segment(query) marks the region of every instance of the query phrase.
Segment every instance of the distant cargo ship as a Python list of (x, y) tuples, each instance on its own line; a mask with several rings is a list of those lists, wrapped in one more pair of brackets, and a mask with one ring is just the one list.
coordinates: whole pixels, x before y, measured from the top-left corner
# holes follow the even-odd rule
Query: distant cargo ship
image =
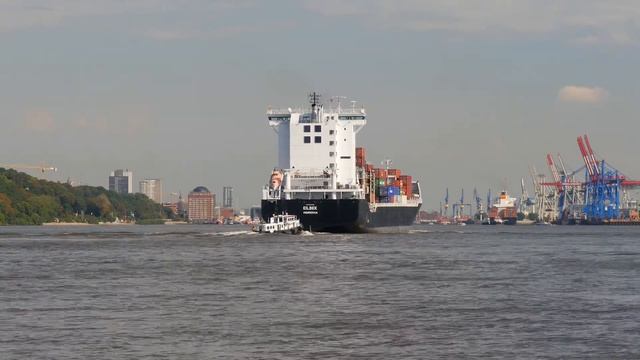
[(506, 191), (502, 191), (499, 196), (496, 203), (495, 202), (489, 211), (487, 223), (493, 225), (497, 224), (514, 225), (517, 223), (517, 217), (516, 198), (510, 197)]
[(409, 225), (414, 223), (422, 202), (420, 186), (410, 175), (402, 174), (400, 170), (389, 168), (389, 162), (385, 168), (377, 168), (366, 162), (365, 149), (360, 147), (356, 148), (356, 134), (367, 124), (365, 108), (356, 108), (354, 101), (346, 108), (342, 106), (339, 100), (327, 107), (321, 104), (319, 95), (313, 92), (310, 96), (310, 107), (305, 110), (286, 109), (282, 110), (269, 109), (267, 113), (270, 126), (278, 133), (278, 166), (272, 173), (268, 184), (263, 188), (262, 207), (262, 216), (265, 221), (273, 216), (286, 213), (298, 216), (305, 230), (335, 232), (365, 232), (375, 228)]

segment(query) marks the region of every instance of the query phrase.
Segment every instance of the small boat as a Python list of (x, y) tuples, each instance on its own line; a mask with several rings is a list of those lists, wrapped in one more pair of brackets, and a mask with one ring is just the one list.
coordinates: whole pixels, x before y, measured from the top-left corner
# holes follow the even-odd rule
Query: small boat
[(274, 215), (269, 218), (269, 222), (257, 224), (253, 229), (253, 231), (261, 233), (273, 233), (277, 232), (286, 233), (297, 234), (302, 231), (302, 227), (299, 219), (295, 215), (282, 214), (278, 215)]

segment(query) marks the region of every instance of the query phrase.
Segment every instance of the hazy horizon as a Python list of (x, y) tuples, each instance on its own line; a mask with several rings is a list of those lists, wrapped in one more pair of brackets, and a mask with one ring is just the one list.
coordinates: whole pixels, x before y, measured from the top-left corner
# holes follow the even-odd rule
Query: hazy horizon
[(166, 201), (172, 191), (185, 194), (200, 184), (215, 192), (220, 204), (223, 186), (233, 186), (237, 208), (259, 204), (260, 192), (277, 160), (276, 137), (267, 124), (266, 108), (306, 105), (306, 94), (313, 90), (329, 96), (347, 96), (367, 108), (368, 124), (358, 135), (358, 145), (366, 147), (368, 161), (378, 164), (384, 159), (421, 181), (426, 209), (437, 209), (447, 186), (453, 203), (463, 187), (469, 201), (475, 186), (484, 200), (488, 188), (496, 192), (503, 187), (518, 195), (522, 176), (530, 190), (529, 164), (546, 174), (545, 155), (561, 153), (568, 167), (575, 169), (582, 165), (575, 137), (589, 133), (595, 152), (631, 178), (640, 179), (640, 165), (633, 155), (640, 124), (635, 118), (640, 109), (637, 65), (640, 53), (640, 3), (625, 0), (608, 3), (593, 1), (408, 1), (379, 0), (311, 1), (187, 1), (151, 0), (113, 1), (29, 0), (19, 2), (0, 0), (0, 75), (1, 163), (50, 164), (61, 170), (45, 178), (107, 187), (109, 172), (126, 167), (134, 172), (134, 191), (142, 178), (162, 178)]

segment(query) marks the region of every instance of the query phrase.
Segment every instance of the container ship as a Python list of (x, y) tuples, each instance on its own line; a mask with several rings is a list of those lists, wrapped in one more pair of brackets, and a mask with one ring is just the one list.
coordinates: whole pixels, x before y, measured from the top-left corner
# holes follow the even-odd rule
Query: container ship
[(278, 164), (271, 174), (268, 184), (264, 187), (261, 202), (263, 221), (277, 214), (289, 214), (298, 216), (305, 230), (327, 232), (368, 232), (378, 228), (410, 225), (414, 223), (422, 202), (419, 182), (397, 169), (390, 168), (388, 160), (385, 167), (376, 167), (366, 161), (365, 149), (356, 145), (356, 134), (367, 124), (367, 115), (364, 107), (356, 108), (354, 101), (347, 107), (342, 106), (339, 98), (328, 107), (321, 104), (319, 95), (314, 93), (309, 96), (311, 106), (304, 109), (267, 110), (268, 123), (278, 135)]
[(506, 191), (502, 191), (499, 196), (497, 200), (489, 210), (488, 219), (486, 223), (487, 224), (495, 225), (496, 224), (515, 225), (517, 222), (517, 217), (516, 198), (510, 197)]

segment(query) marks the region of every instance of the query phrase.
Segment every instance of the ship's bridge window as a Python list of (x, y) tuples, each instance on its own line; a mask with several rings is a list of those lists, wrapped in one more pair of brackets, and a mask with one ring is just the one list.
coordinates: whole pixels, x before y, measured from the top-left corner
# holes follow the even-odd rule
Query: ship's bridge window
[(271, 120), (290, 120), (290, 115), (279, 115), (275, 116), (269, 116), (268, 119)]
[(343, 120), (363, 120), (366, 118), (363, 116), (350, 116), (342, 115), (338, 117), (340, 118), (338, 119)]
[(321, 136), (315, 136), (314, 138), (314, 142), (317, 143), (321, 143)]
[(309, 125), (305, 125), (304, 128), (304, 132), (310, 132), (311, 130), (311, 126)]
[(321, 125), (315, 125), (314, 127), (314, 131), (317, 132), (321, 132)]
[(311, 143), (311, 137), (309, 136), (305, 136), (304, 139), (304, 143)]

